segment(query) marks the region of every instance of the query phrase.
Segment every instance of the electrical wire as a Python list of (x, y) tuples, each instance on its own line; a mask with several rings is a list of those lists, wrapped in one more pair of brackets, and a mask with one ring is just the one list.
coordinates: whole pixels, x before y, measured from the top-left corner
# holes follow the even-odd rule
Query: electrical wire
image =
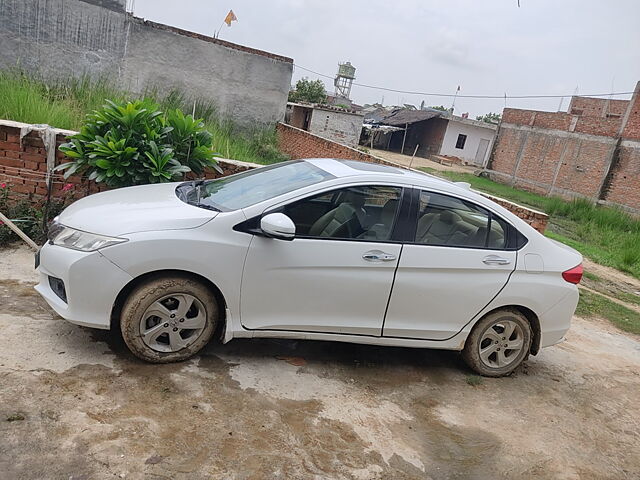
[[(547, 98), (561, 98), (574, 96), (573, 94), (559, 95), (507, 95), (506, 93), (501, 95), (476, 95), (454, 94), (434, 93), (402, 90), (364, 84), (355, 82), (354, 81), (352, 85), (389, 92), (414, 95), (440, 97), (448, 97), (486, 99), (524, 99)], [(588, 97), (603, 97), (627, 95), (635, 93), (631, 91), (629, 92), (616, 92), (589, 94), (582, 94), (579, 96)], [(320, 73), (294, 63), (295, 67), (325, 78), (333, 79), (333, 76)]]

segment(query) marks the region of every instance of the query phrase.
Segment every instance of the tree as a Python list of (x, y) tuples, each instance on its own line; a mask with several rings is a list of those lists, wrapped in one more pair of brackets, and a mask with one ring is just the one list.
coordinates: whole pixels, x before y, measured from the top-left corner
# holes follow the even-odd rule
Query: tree
[(326, 103), (327, 95), (324, 84), (320, 79), (312, 81), (305, 77), (299, 80), (296, 84), (295, 89), (290, 91), (288, 100), (292, 102), (301, 102), (299, 101), (314, 103)]
[(449, 110), (450, 109), (443, 107), (445, 106), (439, 105), (441, 106), (431, 106), (427, 108), (429, 108), (441, 111), (448, 112)]
[(476, 120), (482, 121), (486, 123), (496, 124), (500, 123), (501, 119), (501, 115), (502, 114), (489, 112), (490, 113), (488, 113), (484, 115), (476, 116)]

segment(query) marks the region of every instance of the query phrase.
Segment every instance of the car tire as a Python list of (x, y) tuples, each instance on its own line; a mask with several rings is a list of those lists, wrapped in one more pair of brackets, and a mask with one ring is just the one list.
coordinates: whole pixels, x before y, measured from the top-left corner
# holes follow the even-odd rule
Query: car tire
[(154, 363), (166, 363), (183, 361), (197, 354), (211, 339), (216, 329), (219, 318), (219, 306), (214, 294), (204, 284), (187, 277), (174, 276), (153, 279), (139, 285), (130, 293), (123, 306), (120, 321), (120, 327), (124, 341), (135, 356), (143, 360)]
[(527, 359), (531, 346), (532, 336), (531, 326), (528, 320), (520, 311), (510, 308), (505, 308), (490, 313), (483, 318), (475, 325), (467, 339), (462, 354), (463, 358), (469, 367), (482, 376), (493, 377), (499, 377), (511, 374), (521, 363)]

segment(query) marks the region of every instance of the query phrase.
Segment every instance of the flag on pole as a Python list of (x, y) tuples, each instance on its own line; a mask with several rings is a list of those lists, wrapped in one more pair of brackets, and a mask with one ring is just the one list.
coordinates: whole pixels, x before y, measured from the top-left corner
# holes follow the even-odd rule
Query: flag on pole
[(230, 27), (232, 22), (238, 20), (236, 16), (233, 11), (234, 10), (230, 10), (226, 17), (225, 16), (224, 22)]

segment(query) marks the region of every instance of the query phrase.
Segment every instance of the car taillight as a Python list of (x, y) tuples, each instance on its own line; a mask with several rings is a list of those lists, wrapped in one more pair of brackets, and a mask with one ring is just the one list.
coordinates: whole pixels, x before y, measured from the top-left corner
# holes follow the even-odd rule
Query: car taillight
[(579, 284), (583, 275), (583, 268), (581, 264), (568, 270), (563, 272), (562, 275), (563, 279), (568, 282), (574, 284)]

